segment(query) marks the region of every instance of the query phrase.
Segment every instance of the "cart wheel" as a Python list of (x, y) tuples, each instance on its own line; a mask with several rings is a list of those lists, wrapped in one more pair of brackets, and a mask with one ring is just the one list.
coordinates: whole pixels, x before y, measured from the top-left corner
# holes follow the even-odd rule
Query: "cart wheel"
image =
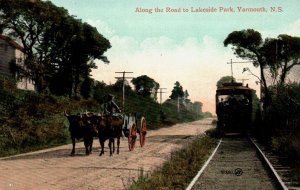
[(142, 117), (141, 121), (140, 134), (140, 143), (141, 147), (143, 147), (145, 143), (147, 131), (146, 121), (145, 117)]
[(134, 149), (136, 141), (137, 135), (137, 130), (136, 125), (134, 122), (130, 128), (129, 132), (128, 141), (129, 151), (132, 151)]

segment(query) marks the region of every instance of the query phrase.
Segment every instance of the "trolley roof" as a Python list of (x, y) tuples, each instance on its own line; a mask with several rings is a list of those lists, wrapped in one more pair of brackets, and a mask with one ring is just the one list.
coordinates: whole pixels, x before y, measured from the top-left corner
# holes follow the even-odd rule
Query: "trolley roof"
[(253, 91), (252, 89), (247, 86), (249, 85), (243, 86), (243, 84), (241, 83), (223, 83), (223, 86), (217, 89), (217, 94), (223, 94), (238, 93), (245, 94), (243, 93), (248, 93)]

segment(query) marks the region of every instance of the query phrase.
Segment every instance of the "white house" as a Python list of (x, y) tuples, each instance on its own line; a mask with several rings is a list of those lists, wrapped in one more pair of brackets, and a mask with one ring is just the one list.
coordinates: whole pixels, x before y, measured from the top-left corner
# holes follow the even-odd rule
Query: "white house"
[[(0, 75), (1, 75), (5, 77), (16, 77), (16, 80), (17, 78), (11, 69), (11, 63), (14, 62), (19, 66), (23, 66), (25, 56), (23, 47), (10, 38), (6, 36), (0, 34)], [(30, 90), (35, 90), (34, 85), (32, 81), (28, 79), (24, 78), (17, 80), (17, 81), (17, 88), (21, 89)]]

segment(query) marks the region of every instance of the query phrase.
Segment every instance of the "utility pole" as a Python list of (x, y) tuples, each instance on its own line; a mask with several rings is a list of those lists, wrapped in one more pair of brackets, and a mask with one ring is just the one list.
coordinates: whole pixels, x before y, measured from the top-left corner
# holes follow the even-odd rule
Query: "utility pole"
[(236, 79), (242, 81), (243, 86), (244, 85), (244, 81), (248, 80), (250, 79)]
[(124, 72), (114, 72), (117, 73), (122, 73), (122, 77), (114, 77), (117, 79), (122, 79), (123, 84), (122, 88), (122, 92), (123, 94), (122, 99), (123, 113), (125, 113), (125, 79), (131, 79), (134, 77), (125, 77), (125, 74), (130, 73), (134, 73), (132, 72), (128, 72), (122, 71)]
[(160, 106), (162, 103), (162, 94), (167, 92), (162, 92), (163, 89), (167, 89), (165, 88), (159, 88), (160, 91), (156, 93), (159, 93), (160, 95)]
[(177, 108), (178, 114), (180, 112), (180, 108), (179, 95), (177, 98)]
[(231, 72), (232, 82), (233, 80), (233, 69), (232, 64), (235, 63), (252, 63), (252, 61), (248, 61), (238, 62), (233, 62), (231, 58), (229, 63), (228, 61), (227, 64), (231, 64)]

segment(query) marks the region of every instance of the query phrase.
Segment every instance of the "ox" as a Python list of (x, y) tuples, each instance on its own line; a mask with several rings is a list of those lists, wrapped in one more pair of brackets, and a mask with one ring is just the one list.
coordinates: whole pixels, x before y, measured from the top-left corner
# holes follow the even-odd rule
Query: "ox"
[[(123, 118), (121, 116), (117, 116), (106, 115), (98, 117), (102, 118), (98, 120), (99, 123), (97, 127), (99, 140), (101, 147), (101, 151), (99, 156), (102, 156), (104, 153), (104, 143), (108, 138), (109, 140), (110, 155), (111, 157), (115, 150), (114, 139), (115, 138), (117, 138), (117, 154), (119, 154), (120, 138), (122, 135)], [(112, 144), (113, 146), (113, 151), (112, 148)]]
[(86, 114), (84, 114), (70, 115), (65, 112), (65, 116), (66, 116), (69, 122), (69, 129), (72, 141), (72, 145), (73, 145), (72, 149), (71, 156), (74, 156), (75, 154), (75, 147), (76, 139), (78, 140), (82, 138), (84, 139), (84, 144), (86, 151), (86, 155), (89, 155), (92, 151), (93, 137), (98, 135), (96, 134), (98, 134), (97, 130), (94, 125), (91, 124), (90, 117)]

